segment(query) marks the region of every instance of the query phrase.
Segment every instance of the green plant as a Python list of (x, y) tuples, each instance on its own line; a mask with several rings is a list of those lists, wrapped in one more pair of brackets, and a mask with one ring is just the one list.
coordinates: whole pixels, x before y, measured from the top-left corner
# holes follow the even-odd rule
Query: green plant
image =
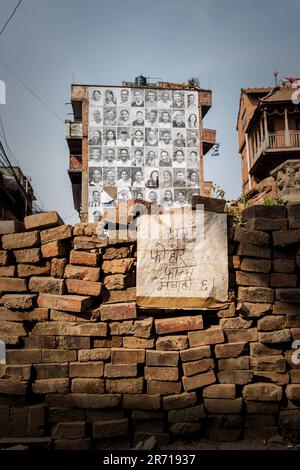
[(224, 199), (225, 195), (225, 192), (223, 188), (218, 185), (214, 184), (213, 183), (212, 188), (213, 197), (217, 198)]
[(263, 205), (270, 206), (281, 206), (286, 204), (286, 200), (285, 202), (282, 198), (278, 197), (270, 198), (272, 197), (265, 197), (262, 202)]

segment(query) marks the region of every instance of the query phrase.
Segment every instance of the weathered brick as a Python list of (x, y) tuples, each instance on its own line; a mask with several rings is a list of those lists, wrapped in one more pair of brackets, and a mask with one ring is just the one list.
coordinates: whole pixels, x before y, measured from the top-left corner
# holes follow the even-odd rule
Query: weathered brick
[(250, 355), (253, 356), (274, 356), (278, 355), (282, 353), (282, 350), (275, 348), (271, 348), (267, 346), (264, 344), (257, 342), (253, 342), (255, 343), (250, 343)]
[(69, 389), (69, 379), (67, 378), (61, 378), (55, 379), (57, 378), (47, 379), (35, 380), (35, 382), (33, 382), (32, 387), (33, 393), (37, 394), (60, 393), (68, 393)]
[(219, 399), (205, 398), (204, 401), (204, 406), (209, 413), (214, 414), (233, 414), (240, 413), (242, 410), (243, 401), (242, 398), (230, 399)]
[(179, 353), (174, 351), (161, 351), (147, 350), (146, 353), (146, 362), (147, 366), (154, 366), (177, 367), (179, 359)]
[(66, 279), (77, 279), (87, 281), (97, 282), (99, 280), (100, 272), (100, 268), (96, 267), (80, 266), (67, 264), (65, 268), (65, 272), (64, 275)]
[(154, 348), (154, 339), (149, 339), (130, 337), (124, 337), (123, 340), (123, 347), (127, 349), (149, 349)]
[(59, 363), (61, 364), (54, 363), (50, 363), (48, 364), (36, 364), (34, 365), (34, 369), (36, 376), (37, 379), (41, 379), (62, 378), (67, 378), (68, 376), (68, 364), (66, 363)]
[(205, 413), (203, 407), (203, 405), (196, 405), (198, 406), (187, 407), (182, 409), (174, 410), (170, 410), (168, 413), (168, 419), (169, 423), (177, 423), (188, 422), (199, 421), (199, 419), (204, 418), (205, 418)]
[(112, 363), (115, 364), (129, 364), (144, 363), (145, 361), (145, 350), (143, 349), (134, 349), (112, 348), (111, 353)]
[(58, 279), (50, 277), (31, 277), (29, 281), (29, 289), (30, 291), (40, 293), (40, 292), (44, 293), (57, 294), (59, 295), (64, 294), (65, 286), (65, 281), (62, 279)]
[(279, 411), (279, 407), (278, 403), (267, 402), (263, 401), (259, 402), (260, 401), (245, 401), (246, 409), (247, 414), (264, 415), (278, 415)]
[(164, 396), (163, 399), (163, 408), (166, 410), (174, 410), (186, 408), (191, 407), (197, 403), (197, 397), (196, 392), (191, 392), (189, 393), (185, 392), (183, 393), (174, 395)]
[(113, 336), (118, 335), (116, 336), (129, 335), (133, 334), (134, 323), (132, 319), (128, 321), (124, 321), (120, 322), (118, 321), (109, 323), (109, 327), (110, 333)]
[(64, 311), (77, 312), (82, 312), (91, 307), (92, 303), (92, 298), (87, 296), (69, 295), (56, 295), (44, 293), (41, 293), (38, 298), (38, 303), (39, 307), (50, 308)]
[(290, 289), (276, 289), (276, 300), (283, 302), (292, 303), (299, 303), (300, 299), (300, 288), (294, 288)]
[(72, 250), (70, 253), (70, 264), (74, 265), (89, 266), (98, 266), (99, 262), (99, 253), (94, 253), (79, 251)]
[(0, 394), (7, 395), (25, 395), (26, 393), (28, 384), (27, 381), (22, 382), (18, 381), (12, 381), (9, 379), (0, 379)]
[(3, 235), (2, 238), (2, 245), (3, 249), (8, 250), (14, 250), (16, 249), (38, 247), (40, 240), (39, 233), (37, 230), (32, 232), (25, 232)]
[(130, 247), (124, 246), (118, 248), (112, 247), (107, 248), (104, 250), (103, 257), (102, 255), (103, 260), (109, 260), (125, 258), (129, 258), (130, 256)]
[(23, 349), (8, 349), (6, 352), (6, 358), (7, 364), (25, 364), (40, 363), (41, 361), (41, 350), (27, 349), (29, 350)]
[(145, 338), (147, 339), (151, 337), (153, 321), (152, 317), (148, 318), (145, 318), (141, 320), (135, 321), (133, 327), (132, 331), (133, 335), (139, 338)]
[(42, 245), (41, 248), (43, 258), (52, 258), (66, 256), (68, 253), (68, 248), (65, 241), (61, 240), (56, 240), (58, 241), (53, 241)]
[(298, 279), (296, 274), (276, 273), (272, 273), (270, 277), (270, 286), (273, 287), (296, 287), (297, 285), (297, 279)]
[(0, 304), (7, 308), (25, 310), (35, 307), (34, 306), (37, 295), (33, 294), (7, 294), (2, 296), (0, 300)]
[(73, 294), (85, 295), (90, 296), (95, 296), (97, 297), (101, 295), (102, 288), (102, 284), (100, 282), (96, 282), (86, 281), (74, 279), (67, 279), (66, 282), (67, 289), (68, 293)]
[(241, 263), (240, 267), (242, 271), (256, 272), (261, 273), (269, 273), (271, 268), (271, 261), (269, 260), (262, 259), (248, 258), (244, 258)]
[(127, 280), (125, 275), (121, 274), (117, 274), (113, 275), (105, 276), (103, 283), (107, 290), (118, 290), (123, 289), (127, 287)]
[(135, 302), (136, 300), (136, 288), (134, 287), (130, 287), (130, 288), (122, 290), (105, 290), (103, 293), (103, 302), (108, 303), (116, 303), (121, 302), (125, 303), (130, 302)]
[(63, 451), (77, 451), (90, 450), (91, 448), (91, 440), (90, 438), (87, 438), (83, 439), (58, 439), (54, 440), (54, 450)]
[(4, 293), (5, 292), (26, 292), (27, 290), (27, 285), (26, 280), (23, 279), (11, 278), (0, 277), (0, 292)]
[(272, 332), (259, 332), (258, 334), (258, 338), (259, 342), (264, 343), (281, 343), (290, 342), (291, 340), (291, 333), (289, 329), (281, 329), (283, 330), (279, 330)]
[(248, 347), (248, 346), (247, 342), (233, 342), (235, 343), (217, 344), (215, 347), (215, 354), (217, 358), (234, 358), (242, 355), (243, 354), (247, 353)]
[(242, 227), (239, 227), (235, 229), (234, 236), (234, 241), (239, 242), (243, 242), (261, 246), (267, 246), (269, 243), (270, 237), (268, 233), (262, 231), (256, 230), (247, 229)]
[(245, 242), (241, 243), (240, 242), (236, 253), (238, 256), (242, 256), (258, 258), (267, 258), (267, 259), (271, 258), (271, 248), (260, 246)]
[[(56, 347), (56, 341), (55, 336), (31, 336), (24, 338), (24, 347), (30, 349), (51, 349)], [(39, 310), (44, 310), (47, 312), (45, 309), (36, 309)]]
[(32, 335), (55, 335), (59, 336), (68, 335), (70, 332), (70, 324), (65, 322), (59, 322), (49, 321), (51, 322), (38, 323), (35, 325), (31, 332)]
[(105, 394), (101, 395), (97, 394), (77, 394), (73, 393), (64, 395), (51, 394), (46, 396), (46, 402), (49, 407), (62, 407), (69, 408), (67, 407), (78, 408), (86, 408), (95, 409), (112, 408), (119, 405), (121, 400), (121, 395), (113, 394)]
[(216, 382), (216, 378), (215, 374), (211, 369), (211, 371), (195, 375), (191, 377), (189, 377), (183, 376), (182, 379), (184, 390), (187, 392), (200, 388), (202, 388), (208, 385), (212, 384)]
[(151, 380), (166, 381), (178, 381), (179, 375), (178, 367), (151, 367), (147, 366), (146, 365), (144, 375), (145, 373), (145, 379), (151, 381)]
[(62, 423), (57, 423), (52, 432), (52, 438), (54, 439), (67, 438), (72, 439), (85, 437), (86, 431), (86, 426), (85, 422), (64, 422)]
[(116, 259), (108, 261), (103, 261), (102, 264), (102, 269), (105, 274), (126, 274), (130, 272), (131, 272), (135, 265), (135, 259), (133, 258), (124, 258), (122, 259)]
[(196, 433), (200, 431), (201, 429), (201, 423), (199, 422), (179, 422), (170, 425), (170, 430), (172, 434), (177, 435), (182, 435)]
[(272, 382), (278, 385), (285, 385), (289, 383), (289, 374), (287, 373), (279, 373), (271, 371), (254, 371), (254, 379), (255, 381), (266, 382)]
[[(141, 377), (138, 378), (113, 379), (106, 379), (106, 388), (107, 392), (112, 393), (123, 393), (127, 394), (134, 393), (132, 394), (142, 393), (143, 389), (144, 379)], [(151, 394), (156, 394), (154, 393), (148, 393)]]
[(298, 229), (293, 230), (289, 229), (291, 230), (285, 230), (277, 231), (273, 232), (272, 237), (273, 235), (273, 242), (274, 246), (284, 246), (299, 243), (300, 241), (300, 230)]
[[(30, 311), (9, 310), (8, 308), (4, 307), (0, 307), (0, 321), (22, 322), (25, 321), (47, 321), (48, 317), (48, 310), (44, 309), (36, 308)], [(26, 340), (26, 338), (23, 339)]]
[(291, 400), (295, 400), (299, 401), (300, 399), (300, 385), (298, 384), (291, 384), (286, 386), (286, 394), (287, 398)]
[(1, 321), (0, 324), (0, 338), (5, 342), (9, 342), (5, 340), (7, 339), (5, 338), (12, 337), (26, 336), (26, 331), (23, 325), (19, 323)]
[(205, 359), (203, 359), (196, 361), (183, 363), (183, 372), (185, 376), (191, 376), (195, 375), (199, 373), (205, 372), (209, 370), (214, 368), (214, 363), (213, 359), (209, 358)]
[(104, 367), (103, 362), (71, 362), (69, 365), (69, 376), (73, 378), (74, 377), (84, 378), (85, 377), (87, 378), (92, 377), (96, 378), (103, 377), (103, 373)]
[(137, 375), (137, 364), (105, 364), (105, 367), (104, 376), (109, 378), (128, 377), (136, 377)]
[(41, 252), (40, 248), (33, 248), (29, 249), (17, 250), (13, 252), (17, 263), (27, 263), (31, 264), (39, 263), (41, 259)]
[(31, 365), (10, 365), (0, 364), (0, 378), (11, 379), (9, 380), (16, 381), (25, 381), (30, 379), (31, 369)]
[(8, 252), (3, 250), (0, 250), (0, 266), (4, 266), (8, 264), (9, 260)]
[(160, 351), (175, 351), (185, 349), (189, 348), (188, 347), (188, 340), (187, 336), (177, 335), (179, 336), (168, 336), (162, 337), (157, 339), (156, 344), (156, 349)]
[(218, 372), (218, 378), (220, 383), (223, 384), (234, 384), (239, 385), (246, 384), (251, 382), (253, 377), (253, 372), (249, 370), (226, 370)]
[(81, 323), (79, 324), (70, 326), (69, 334), (71, 335), (78, 336), (88, 336), (105, 337), (107, 334), (107, 324), (103, 323), (92, 323), (94, 324), (86, 323)]
[(56, 227), (41, 231), (40, 235), (41, 239), (41, 243), (44, 244), (58, 240), (62, 240), (71, 238), (72, 236), (72, 227), (69, 225), (63, 225)]
[(16, 267), (13, 265), (9, 266), (0, 266), (0, 277), (14, 277), (15, 275), (15, 273)]
[(93, 439), (99, 439), (115, 437), (127, 436), (129, 431), (128, 426), (128, 418), (118, 420), (102, 421), (97, 421), (93, 423)]
[(194, 316), (178, 317), (163, 319), (155, 319), (155, 327), (157, 334), (165, 334), (185, 331), (189, 331), (203, 329), (203, 320), (201, 315), (197, 315), (199, 316)]
[(249, 357), (247, 356), (242, 356), (235, 358), (219, 359), (218, 362), (218, 366), (219, 370), (244, 370), (249, 369)]
[(258, 321), (257, 327), (259, 331), (272, 331), (276, 330), (283, 329), (286, 327), (286, 317), (284, 316), (278, 315), (276, 316), (272, 315), (268, 315), (270, 316), (266, 316), (259, 320)]
[(81, 349), (90, 348), (91, 339), (87, 336), (59, 336), (57, 339), (58, 346), (59, 350), (60, 348), (67, 349)]
[(29, 407), (28, 418), (28, 434), (35, 437), (44, 436), (45, 418), (45, 408), (43, 405), (37, 404), (38, 405), (31, 406)]
[(253, 205), (248, 207), (244, 210), (242, 214), (243, 220), (248, 220), (252, 218), (285, 218), (287, 214), (286, 211), (286, 207), (284, 206), (272, 205), (273, 206), (263, 205)]
[(73, 235), (76, 236), (85, 236), (90, 237), (96, 235), (97, 235), (98, 225), (98, 223), (78, 223), (74, 225), (73, 231)]
[(64, 274), (64, 270), (67, 263), (68, 262), (66, 258), (53, 258), (51, 261), (51, 276), (57, 278), (63, 278)]
[(282, 388), (274, 384), (262, 383), (257, 383), (253, 384), (249, 384), (244, 386), (243, 391), (243, 396), (245, 400), (260, 401), (280, 401), (282, 397)]
[(274, 299), (274, 290), (269, 288), (263, 287), (239, 287), (238, 290), (238, 299), (241, 301), (257, 303), (272, 303)]
[(131, 409), (152, 410), (156, 410), (160, 409), (160, 402), (161, 400), (160, 395), (140, 394), (123, 394), (123, 409)]
[(271, 313), (272, 309), (272, 304), (266, 303), (258, 303), (244, 302), (241, 304), (240, 311), (240, 315), (241, 315), (246, 318), (258, 318), (264, 315), (264, 314)]
[(105, 390), (104, 381), (103, 379), (95, 378), (74, 378), (71, 382), (71, 389), (72, 393), (78, 393), (97, 394), (95, 393), (103, 394)]
[(289, 375), (290, 373), (290, 379), (291, 383), (295, 383), (300, 384), (300, 370), (290, 370)]
[(203, 397), (205, 398), (226, 399), (235, 399), (236, 395), (236, 388), (234, 384), (214, 384), (208, 386), (203, 389)]
[[(77, 355), (76, 351), (74, 350), (67, 350), (47, 349), (43, 349), (41, 353), (42, 355), (42, 362), (45, 363), (51, 363), (60, 362), (64, 363), (65, 362), (76, 361)], [(33, 361), (36, 362), (41, 362), (39, 361)]]
[(273, 262), (273, 269), (275, 272), (284, 273), (292, 273), (294, 272), (296, 267), (295, 260), (291, 259), (274, 259)]
[(228, 342), (229, 343), (242, 342), (246, 342), (257, 341), (258, 334), (257, 329), (258, 328), (250, 328), (246, 329), (228, 329), (224, 330), (225, 335)]
[(275, 372), (284, 373), (286, 370), (286, 361), (283, 356), (278, 355), (276, 356), (261, 356), (251, 357), (250, 360), (250, 365), (252, 370), (259, 371), (271, 371)]
[(210, 346), (199, 346), (201, 347), (197, 347), (184, 350), (180, 351), (180, 355), (182, 362), (186, 362), (195, 361), (206, 358), (209, 358), (211, 355), (211, 351)]
[(147, 381), (147, 393), (150, 395), (168, 395), (179, 394), (181, 390), (181, 382), (162, 381), (156, 380), (151, 380)]
[(243, 329), (247, 329), (251, 327), (253, 322), (251, 321), (253, 320), (247, 320), (241, 317), (236, 317), (234, 318), (225, 318), (220, 320), (220, 324), (223, 329), (232, 329), (236, 330)]
[(58, 225), (62, 225), (63, 223), (60, 217), (57, 212), (53, 211), (48, 211), (50, 212), (43, 212), (38, 214), (27, 216), (24, 219), (24, 223), (26, 231), (27, 230), (38, 230), (36, 229), (42, 230), (42, 229), (55, 227)]
[(102, 321), (109, 320), (122, 320), (135, 319), (137, 315), (136, 312), (136, 307), (135, 303), (122, 303), (118, 304), (100, 305), (100, 313)]
[(237, 285), (244, 286), (264, 287), (268, 287), (269, 285), (269, 275), (267, 274), (255, 273), (250, 273), (242, 271), (237, 271), (236, 274), (236, 281)]
[(95, 348), (91, 349), (86, 349), (78, 350), (78, 360), (81, 361), (85, 362), (90, 361), (103, 361), (109, 359), (111, 355), (111, 349), (109, 348)]
[(51, 266), (50, 262), (46, 261), (48, 262), (44, 262), (39, 265), (22, 264), (18, 264), (17, 269), (19, 278), (20, 277), (27, 278), (33, 276), (45, 275), (49, 275), (50, 274)]
[(246, 224), (246, 228), (253, 230), (271, 231), (278, 230), (282, 230), (287, 229), (287, 219), (283, 218), (253, 218), (248, 220)]
[[(195, 347), (203, 345), (215, 344), (224, 342), (224, 334), (222, 329), (218, 327), (211, 327), (208, 329), (203, 331), (191, 332), (188, 333), (189, 346), (191, 347)], [(184, 349), (186, 348), (182, 348), (180, 349)]]

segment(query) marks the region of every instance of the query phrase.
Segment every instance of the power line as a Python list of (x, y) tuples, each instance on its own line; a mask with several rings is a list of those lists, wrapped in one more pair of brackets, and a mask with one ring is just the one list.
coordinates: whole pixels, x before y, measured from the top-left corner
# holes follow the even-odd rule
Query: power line
[(11, 20), (15, 14), (22, 1), (23, 0), (19, 0), (18, 4), (17, 4), (12, 13), (5, 23), (3, 27), (0, 31), (0, 36), (3, 33), (8, 24)]
[(58, 121), (64, 122), (64, 120), (57, 112), (50, 108), (50, 107), (46, 102), (35, 93), (33, 89), (28, 86), (9, 66), (1, 59), (0, 58), (0, 63), (13, 75), (15, 79), (21, 83), (40, 103), (58, 119), (60, 120)]

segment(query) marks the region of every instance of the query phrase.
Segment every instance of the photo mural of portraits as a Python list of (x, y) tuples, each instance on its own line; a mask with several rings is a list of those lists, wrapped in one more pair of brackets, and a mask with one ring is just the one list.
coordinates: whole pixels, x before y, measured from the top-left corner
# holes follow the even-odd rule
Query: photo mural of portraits
[(112, 207), (118, 202), (123, 202), (130, 199), (145, 200), (157, 204), (161, 204), (163, 208), (183, 207), (190, 202), (192, 195), (200, 193), (200, 142), (198, 92), (191, 90), (130, 87), (109, 87), (95, 86), (88, 88), (89, 105), (88, 118), (89, 211), (89, 221), (93, 222), (101, 219), (103, 207)]

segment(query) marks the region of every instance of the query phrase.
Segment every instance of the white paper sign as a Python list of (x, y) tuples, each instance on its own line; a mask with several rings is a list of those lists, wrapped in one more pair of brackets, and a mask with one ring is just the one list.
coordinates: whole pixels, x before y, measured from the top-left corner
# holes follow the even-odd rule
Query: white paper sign
[(155, 308), (195, 308), (214, 309), (226, 306), (228, 298), (228, 263), (227, 240), (227, 215), (196, 210), (183, 210), (159, 215), (142, 215), (138, 220), (137, 240), (138, 244), (137, 267), (137, 304), (142, 307)]

